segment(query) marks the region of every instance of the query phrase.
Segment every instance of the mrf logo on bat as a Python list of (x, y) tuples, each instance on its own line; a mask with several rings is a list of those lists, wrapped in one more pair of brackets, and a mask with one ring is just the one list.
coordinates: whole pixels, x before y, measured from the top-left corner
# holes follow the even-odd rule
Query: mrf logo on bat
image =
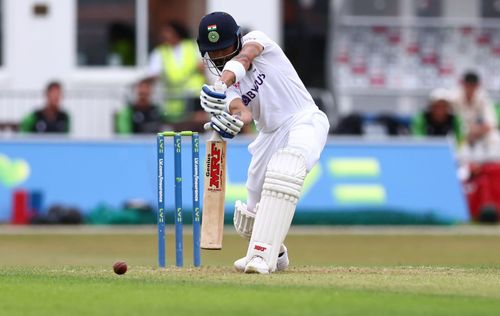
[(222, 167), (221, 169), (222, 157), (222, 152), (221, 148), (219, 148), (217, 144), (213, 143), (211, 145), (209, 154), (207, 155), (206, 168), (206, 175), (209, 179), (209, 184), (208, 191), (221, 191), (221, 184), (223, 180)]

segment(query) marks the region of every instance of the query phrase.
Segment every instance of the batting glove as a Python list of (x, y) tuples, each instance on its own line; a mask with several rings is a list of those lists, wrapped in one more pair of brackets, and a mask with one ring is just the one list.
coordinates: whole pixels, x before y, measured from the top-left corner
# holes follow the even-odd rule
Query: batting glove
[(225, 112), (222, 112), (218, 115), (213, 115), (210, 124), (211, 128), (218, 132), (223, 138), (232, 138), (238, 134), (241, 130), (244, 124), (240, 119)]
[(226, 101), (226, 96), (225, 92), (227, 88), (225, 84), (221, 82), (217, 82), (214, 86), (203, 85), (202, 89), (200, 93), (200, 103), (203, 109), (207, 112), (213, 115), (218, 115), (222, 112), (227, 112)]

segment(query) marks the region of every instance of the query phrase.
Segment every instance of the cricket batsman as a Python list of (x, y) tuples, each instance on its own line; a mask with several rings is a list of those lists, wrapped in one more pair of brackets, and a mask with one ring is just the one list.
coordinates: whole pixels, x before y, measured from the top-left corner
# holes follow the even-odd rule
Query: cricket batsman
[(214, 12), (202, 17), (197, 40), (201, 54), (209, 69), (215, 72), (218, 78), (212, 86), (204, 85), (200, 95), (201, 105), (211, 116), (210, 126), (225, 138), (232, 138), (238, 134), (243, 126), (254, 120), (259, 133), (248, 148), (252, 158), (250, 163), (246, 185), (248, 194), (246, 204), (240, 201), (235, 203), (234, 220), (235, 228), (240, 235), (250, 240), (246, 256), (234, 262), (236, 270), (247, 273), (267, 274), (286, 269), (289, 263), (287, 249), (283, 243), (289, 229), (306, 175), (318, 160), (327, 140), (329, 125), (326, 115), (318, 109), (290, 61), (279, 46), (262, 32), (252, 31), (242, 37), (239, 27), (231, 15), (223, 12)]

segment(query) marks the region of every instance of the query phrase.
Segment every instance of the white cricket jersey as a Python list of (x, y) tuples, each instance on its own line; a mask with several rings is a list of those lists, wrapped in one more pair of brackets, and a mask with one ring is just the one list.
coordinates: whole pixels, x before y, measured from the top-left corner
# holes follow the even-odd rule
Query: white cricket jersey
[(280, 47), (263, 33), (259, 31), (252, 31), (242, 38), (243, 45), (254, 41), (265, 48), (261, 54), (253, 60), (252, 65), (242, 80), (229, 87), (226, 94), (228, 102), (240, 97), (243, 102), (251, 111), (258, 130), (264, 132), (272, 132), (289, 120), (296, 114), (303, 111), (319, 111), (311, 96), (305, 87), (291, 63)]

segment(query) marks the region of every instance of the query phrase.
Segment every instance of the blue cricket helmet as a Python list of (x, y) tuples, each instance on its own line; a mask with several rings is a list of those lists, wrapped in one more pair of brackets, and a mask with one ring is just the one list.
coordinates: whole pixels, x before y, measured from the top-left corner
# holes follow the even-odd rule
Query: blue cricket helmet
[(206, 15), (200, 21), (197, 41), (201, 55), (204, 56), (207, 52), (224, 49), (233, 46), (234, 44), (238, 44), (238, 48), (241, 47), (241, 32), (239, 27), (234, 19), (230, 14), (223, 12), (213, 12)]

